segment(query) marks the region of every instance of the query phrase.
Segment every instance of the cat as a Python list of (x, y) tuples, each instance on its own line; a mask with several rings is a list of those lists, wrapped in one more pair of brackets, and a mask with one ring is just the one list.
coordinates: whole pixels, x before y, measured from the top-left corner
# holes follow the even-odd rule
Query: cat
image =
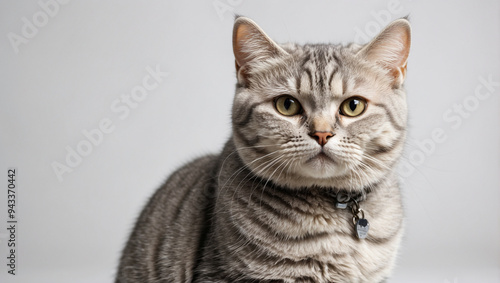
[(151, 198), (139, 217), (122, 255), (116, 279), (117, 283), (146, 282), (381, 282), (390, 277), (404, 230), (403, 212), (396, 165), (402, 153), (406, 135), (407, 113), (406, 94), (403, 87), (411, 39), (409, 21), (404, 18), (393, 21), (366, 45), (298, 44), (276, 44), (251, 18), (237, 17), (234, 24), (233, 41), (237, 82), (232, 111), (232, 135), (220, 154), (199, 158), (177, 170)]

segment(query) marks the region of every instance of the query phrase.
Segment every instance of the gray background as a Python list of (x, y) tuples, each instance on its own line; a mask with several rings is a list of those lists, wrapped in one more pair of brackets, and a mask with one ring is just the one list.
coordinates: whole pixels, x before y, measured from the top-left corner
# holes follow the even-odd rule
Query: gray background
[[(175, 168), (195, 157), (219, 150), (230, 134), (230, 111), (235, 80), (231, 40), (233, 12), (251, 17), (277, 42), (362, 42), (365, 34), (372, 35), (390, 20), (410, 14), (414, 34), (406, 81), (410, 111), (410, 132), (401, 170), (406, 211), (407, 232), (392, 282), (499, 282), (500, 238), (499, 224), (500, 152), (500, 85), (482, 86), (481, 78), (500, 83), (500, 60), (499, 1), (265, 1), (231, 0), (187, 1), (76, 1), (49, 7), (45, 24), (42, 6), (36, 1), (2, 1), (0, 7), (0, 282), (111, 282), (120, 252), (137, 215), (147, 199)], [(18, 167), (18, 264), (16, 277), (6, 275), (7, 167)], [(52, 167), (53, 162), (66, 163), (67, 146), (74, 149), (86, 139), (81, 131), (94, 129), (107, 117), (115, 127), (68, 173), (59, 181)], [(110, 108), (114, 101), (141, 84), (149, 66), (170, 74), (123, 119)], [(33, 16), (40, 26), (16, 48), (9, 39), (10, 32), (23, 37), (24, 18), (33, 23)], [(475, 98), (475, 91), (489, 97)], [(434, 131), (442, 134), (431, 141)], [(454, 112), (462, 106), (464, 113)]]

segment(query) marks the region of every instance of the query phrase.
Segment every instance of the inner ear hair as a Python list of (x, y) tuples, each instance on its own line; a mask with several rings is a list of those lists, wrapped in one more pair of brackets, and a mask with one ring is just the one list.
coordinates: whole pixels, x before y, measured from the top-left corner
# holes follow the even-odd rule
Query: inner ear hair
[(238, 17), (235, 21), (233, 31), (233, 50), (235, 58), (236, 69), (238, 73), (238, 79), (241, 83), (247, 80), (248, 68), (274, 57), (287, 54), (288, 53), (284, 50), (269, 37), (267, 35), (255, 22), (248, 18), (244, 17)]
[(394, 85), (402, 85), (406, 75), (407, 61), (409, 54), (411, 42), (411, 28), (407, 19), (402, 18), (394, 21), (378, 34), (375, 38), (359, 51), (359, 56), (363, 56), (367, 60), (378, 64), (387, 69), (394, 79)]

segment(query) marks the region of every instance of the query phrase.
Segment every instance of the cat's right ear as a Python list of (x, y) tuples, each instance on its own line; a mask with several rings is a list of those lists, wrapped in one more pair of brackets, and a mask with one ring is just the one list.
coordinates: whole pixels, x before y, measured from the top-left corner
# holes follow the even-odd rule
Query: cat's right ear
[(388, 70), (390, 75), (392, 75), (394, 86), (399, 87), (403, 82), (406, 76), (407, 61), (409, 54), (411, 42), (411, 30), (410, 25), (407, 19), (402, 18), (392, 22), (376, 37), (358, 52), (358, 55), (364, 57), (365, 59), (376, 63)]
[(238, 82), (244, 85), (248, 83), (248, 79), (253, 69), (258, 69), (259, 65), (272, 58), (279, 56), (285, 55), (288, 53), (267, 36), (265, 33), (255, 22), (248, 18), (244, 17), (238, 17), (235, 21), (233, 31), (233, 51), (235, 56), (235, 60)]

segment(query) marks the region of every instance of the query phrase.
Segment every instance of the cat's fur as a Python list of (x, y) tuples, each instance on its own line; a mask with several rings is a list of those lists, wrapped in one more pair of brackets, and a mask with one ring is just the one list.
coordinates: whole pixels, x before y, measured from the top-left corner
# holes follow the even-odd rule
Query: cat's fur
[[(235, 22), (233, 41), (238, 81), (233, 106), (233, 134), (221, 154), (203, 157), (186, 165), (174, 173), (150, 200), (141, 215), (123, 253), (116, 282), (381, 282), (390, 275), (403, 232), (403, 213), (395, 166), (404, 145), (407, 113), (406, 96), (402, 86), (405, 76), (410, 43), (410, 26), (406, 19), (396, 20), (365, 46), (320, 44), (275, 44), (250, 18), (238, 17)], [(339, 190), (362, 196), (360, 205), (371, 224), (367, 239), (356, 238), (350, 209), (336, 209), (334, 196)], [(365, 111), (357, 117), (348, 117), (339, 112), (340, 103), (353, 96), (364, 98), (367, 102)], [(287, 94), (299, 101), (303, 110), (295, 116), (283, 116), (275, 106), (277, 97)], [(322, 133), (328, 133), (320, 143)]]

